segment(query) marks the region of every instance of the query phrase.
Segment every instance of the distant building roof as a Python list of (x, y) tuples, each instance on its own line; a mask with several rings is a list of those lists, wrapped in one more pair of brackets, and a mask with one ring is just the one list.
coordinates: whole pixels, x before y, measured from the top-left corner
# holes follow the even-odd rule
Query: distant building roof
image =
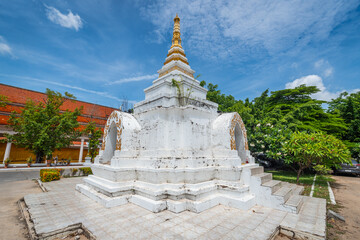
[[(7, 97), (9, 102), (6, 107), (0, 107), (0, 129), (6, 129), (4, 125), (8, 125), (7, 121), (12, 111), (20, 112), (24, 107), (28, 99), (30, 99), (36, 102), (43, 102), (46, 98), (46, 94), (44, 93), (22, 88), (12, 86), (4, 84), (0, 84), (0, 95), (3, 95)], [(67, 110), (72, 111), (83, 106), (83, 110), (81, 116), (78, 117), (78, 121), (81, 125), (85, 125), (92, 120), (98, 125), (96, 126), (103, 128), (109, 115), (111, 114), (111, 112), (118, 109), (97, 104), (76, 100), (69, 100), (64, 103), (60, 109), (63, 111)]]

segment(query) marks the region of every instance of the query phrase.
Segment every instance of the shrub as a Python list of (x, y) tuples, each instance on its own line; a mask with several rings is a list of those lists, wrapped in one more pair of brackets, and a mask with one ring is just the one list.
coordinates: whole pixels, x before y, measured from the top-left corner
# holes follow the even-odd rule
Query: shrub
[(31, 156), (26, 159), (26, 160), (28, 164), (31, 164), (33, 161), (32, 156)]
[(87, 176), (93, 174), (91, 168), (89, 167), (82, 167), (84, 168), (80, 168), (80, 171), (84, 174), (82, 175)]
[(54, 180), (58, 180), (60, 179), (60, 175), (61, 169), (41, 169), (40, 172), (40, 178), (42, 182), (49, 182)]
[(72, 169), (71, 168), (72, 176), (75, 176), (78, 171), (78, 169), (76, 168)]
[(41, 181), (44, 182), (50, 182), (55, 180), (59, 180), (60, 178), (60, 171), (43, 171), (41, 177)]
[(5, 159), (4, 162), (5, 164), (9, 164), (11, 161), (11, 159), (9, 158)]
[(317, 172), (317, 174), (323, 175), (328, 174), (331, 172), (331, 168), (328, 167), (323, 165), (317, 165), (312, 168)]

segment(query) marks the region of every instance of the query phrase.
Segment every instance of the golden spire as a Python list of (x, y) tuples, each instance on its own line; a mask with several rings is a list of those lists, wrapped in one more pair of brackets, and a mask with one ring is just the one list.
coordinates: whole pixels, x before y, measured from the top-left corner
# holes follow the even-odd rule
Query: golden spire
[[(175, 61), (176, 62), (181, 62), (187, 65), (189, 65), (185, 54), (183, 49), (182, 48), (181, 44), (180, 29), (180, 19), (176, 13), (176, 17), (174, 19), (174, 25), (172, 43), (171, 47), (169, 51), (166, 59), (164, 63), (164, 65), (166, 65), (171, 62)], [(191, 77), (193, 77), (193, 73), (191, 71), (193, 71), (189, 68), (191, 67), (185, 68), (177, 65), (175, 65), (170, 68), (165, 70), (164, 71), (160, 70), (159, 77), (161, 77), (167, 74), (172, 71), (177, 70), (181, 71)], [(188, 68), (191, 70), (189, 71)]]
[(176, 14), (176, 17), (174, 19), (174, 24), (173, 33), (172, 44), (171, 48), (174, 47), (178, 47), (183, 48), (181, 47), (180, 26), (180, 17), (179, 19), (178, 14)]

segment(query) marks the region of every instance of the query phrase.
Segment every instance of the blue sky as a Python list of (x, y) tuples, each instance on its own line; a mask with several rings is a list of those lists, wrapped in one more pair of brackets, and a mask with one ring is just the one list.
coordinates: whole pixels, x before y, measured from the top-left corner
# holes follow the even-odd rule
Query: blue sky
[(132, 104), (144, 99), (143, 89), (149, 86), (158, 77), (157, 72), (162, 66), (171, 43), (173, 19), (177, 12), (181, 20), (182, 43), (192, 68), (202, 77), (198, 78), (218, 85), (222, 93), (231, 94), (237, 99), (254, 98), (269, 87), (271, 91), (294, 87), (303, 84), (319, 86), (321, 92), (313, 96), (319, 99), (328, 100), (335, 97), (342, 91), (354, 92), (360, 90), (360, 1), (351, 0), (283, 1), (249, 1), (245, 0), (227, 1), (208, 1), (204, 0), (184, 1), (142, 1), (48, 0), (0, 0), (0, 83), (44, 92), (46, 88), (62, 92), (68, 91), (81, 100), (118, 108), (125, 98)]

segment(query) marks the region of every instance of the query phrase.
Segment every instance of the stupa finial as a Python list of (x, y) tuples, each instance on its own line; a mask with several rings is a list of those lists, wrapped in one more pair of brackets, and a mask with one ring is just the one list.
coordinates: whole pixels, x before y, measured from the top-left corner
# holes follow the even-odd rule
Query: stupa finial
[(174, 19), (174, 26), (173, 33), (172, 44), (171, 48), (174, 47), (178, 47), (182, 48), (181, 43), (181, 39), (180, 34), (181, 36), (180, 29), (180, 17), (179, 19), (178, 14), (176, 14), (176, 17)]

